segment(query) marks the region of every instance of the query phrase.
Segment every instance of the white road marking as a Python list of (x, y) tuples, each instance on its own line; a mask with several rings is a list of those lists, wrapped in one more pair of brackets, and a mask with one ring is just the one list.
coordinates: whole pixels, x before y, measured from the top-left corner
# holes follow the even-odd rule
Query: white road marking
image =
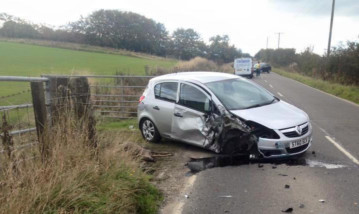
[(334, 140), (330, 137), (329, 136), (325, 136), (329, 142), (330, 142), (335, 146), (336, 146), (338, 150), (339, 150), (343, 153), (356, 164), (359, 165), (359, 161), (345, 149)]
[(279, 92), (277, 92), (279, 96), (283, 97), (283, 95)]
[(270, 84), (268, 85), (272, 88), (274, 87)]
[(188, 193), (191, 192), (191, 189), (195, 182), (197, 177), (196, 175), (192, 175), (192, 176), (188, 178), (184, 185), (184, 187), (180, 194), (181, 195), (178, 202), (176, 202), (173, 204), (169, 204), (160, 211), (160, 213), (163, 213), (182, 214), (185, 203), (185, 201), (188, 199), (183, 196)]

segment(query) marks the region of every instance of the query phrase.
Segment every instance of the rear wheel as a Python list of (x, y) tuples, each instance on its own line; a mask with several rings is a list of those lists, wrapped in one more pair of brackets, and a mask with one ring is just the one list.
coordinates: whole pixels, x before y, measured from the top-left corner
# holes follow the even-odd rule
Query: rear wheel
[(160, 135), (156, 127), (152, 121), (146, 118), (142, 120), (140, 125), (141, 129), (141, 132), (143, 137), (146, 141), (155, 143), (160, 141)]

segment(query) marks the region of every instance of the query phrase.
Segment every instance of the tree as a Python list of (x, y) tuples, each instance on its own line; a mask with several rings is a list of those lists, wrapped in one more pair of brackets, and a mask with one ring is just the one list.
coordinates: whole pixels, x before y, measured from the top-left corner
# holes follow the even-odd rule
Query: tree
[(184, 60), (188, 60), (197, 56), (205, 56), (207, 47), (205, 43), (202, 40), (200, 36), (197, 32), (192, 29), (186, 29), (180, 28), (173, 32), (172, 36), (171, 47), (171, 53), (175, 56), (179, 58)]
[(17, 23), (14, 21), (6, 21), (3, 25), (3, 26), (0, 30), (0, 35), (4, 37), (19, 38), (26, 38), (35, 39), (40, 38), (41, 35), (40, 34), (34, 27), (29, 24), (23, 23)]
[(240, 57), (241, 57), (242, 53), (240, 49), (238, 49), (233, 45), (229, 45), (229, 38), (227, 34), (223, 36), (218, 35), (210, 38), (209, 53), (209, 58), (219, 63), (225, 63), (232, 62), (235, 58)]
[(254, 57), (263, 61), (271, 63), (278, 66), (287, 66), (294, 62), (295, 60), (296, 55), (295, 53), (295, 49), (285, 49), (279, 48), (281, 49), (261, 49)]
[(99, 10), (94, 12), (85, 18), (82, 18), (78, 21), (70, 24), (72, 32), (80, 33), (85, 35), (87, 43), (95, 45), (126, 49), (141, 52), (145, 52), (165, 56), (168, 38), (168, 33), (164, 25), (147, 18), (138, 14), (130, 12), (124, 12), (116, 10)]

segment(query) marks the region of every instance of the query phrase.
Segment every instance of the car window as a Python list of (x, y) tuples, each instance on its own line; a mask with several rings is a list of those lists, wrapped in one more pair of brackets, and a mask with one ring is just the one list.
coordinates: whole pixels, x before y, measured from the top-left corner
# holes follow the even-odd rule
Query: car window
[(210, 108), (210, 99), (201, 91), (195, 87), (192, 86), (187, 84), (181, 84), (181, 89), (180, 93), (179, 104), (195, 110), (203, 112), (207, 112)]
[(178, 83), (174, 82), (163, 82), (165, 83), (160, 83), (156, 85), (155, 84), (154, 91), (155, 97), (156, 99), (160, 99), (172, 102), (175, 102), (176, 100), (178, 87)]
[(227, 109), (232, 110), (237, 110), (255, 107), (257, 107), (275, 102), (273, 95), (268, 92), (262, 88), (248, 81), (237, 78), (233, 79), (211, 82), (206, 84), (217, 97), (223, 104)]

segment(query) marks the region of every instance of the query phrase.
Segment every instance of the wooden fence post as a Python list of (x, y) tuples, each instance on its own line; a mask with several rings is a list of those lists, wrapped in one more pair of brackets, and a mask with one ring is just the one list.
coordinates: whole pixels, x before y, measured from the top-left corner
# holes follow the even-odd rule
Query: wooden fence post
[(47, 138), (48, 136), (46, 132), (48, 127), (47, 126), (48, 121), (47, 120), (47, 112), (45, 102), (45, 97), (43, 83), (41, 82), (31, 82), (31, 90), (35, 120), (37, 134), (40, 146), (40, 151), (43, 162), (44, 161), (48, 155), (49, 149), (48, 141)]
[(71, 92), (73, 96), (72, 98), (74, 101), (74, 106), (75, 114), (78, 120), (86, 122), (87, 136), (91, 146), (96, 148), (97, 146), (96, 133), (96, 121), (93, 114), (93, 111), (90, 99), (91, 95), (90, 86), (86, 77), (75, 77), (77, 78), (72, 78), (70, 81), (69, 87), (71, 88)]

